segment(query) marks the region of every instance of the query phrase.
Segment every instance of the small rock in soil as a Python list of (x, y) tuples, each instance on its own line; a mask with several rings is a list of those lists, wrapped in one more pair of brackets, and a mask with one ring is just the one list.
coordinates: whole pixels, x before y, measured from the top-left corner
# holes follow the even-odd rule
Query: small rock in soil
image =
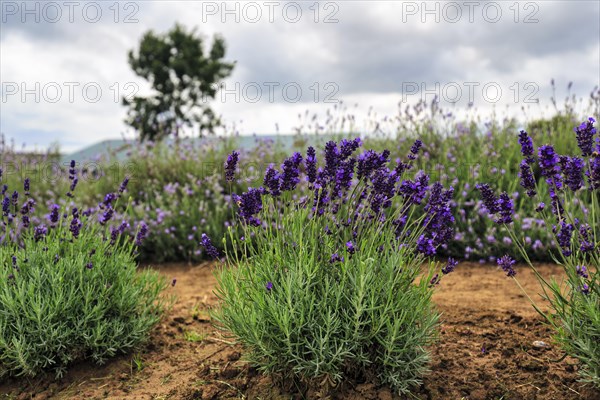
[(534, 348), (541, 349), (546, 349), (550, 347), (549, 344), (546, 343), (542, 341), (534, 341), (532, 344)]

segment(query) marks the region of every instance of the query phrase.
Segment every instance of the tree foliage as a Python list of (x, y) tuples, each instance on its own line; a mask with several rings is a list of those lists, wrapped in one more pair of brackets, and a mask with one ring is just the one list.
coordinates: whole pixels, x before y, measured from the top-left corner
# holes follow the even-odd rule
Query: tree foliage
[(182, 126), (197, 127), (200, 135), (213, 132), (214, 128), (220, 125), (220, 120), (206, 102), (210, 99), (214, 99), (220, 82), (231, 74), (235, 63), (224, 62), (225, 52), (225, 43), (223, 38), (215, 35), (209, 53), (205, 52), (203, 38), (197, 34), (195, 29), (188, 31), (178, 24), (166, 34), (156, 34), (151, 30), (145, 33), (141, 40), (139, 50), (128, 52), (128, 61), (135, 74), (147, 80), (155, 93), (146, 97), (136, 96), (130, 99), (123, 97), (123, 104), (129, 107), (126, 123), (138, 131), (141, 139), (159, 140), (170, 134), (177, 134)]

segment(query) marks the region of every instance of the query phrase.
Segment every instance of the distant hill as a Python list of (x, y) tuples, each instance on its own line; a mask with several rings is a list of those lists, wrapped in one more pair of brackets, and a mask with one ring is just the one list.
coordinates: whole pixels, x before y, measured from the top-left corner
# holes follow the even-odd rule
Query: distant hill
[[(92, 145), (70, 154), (63, 155), (61, 158), (61, 163), (67, 163), (73, 160), (79, 163), (94, 161), (96, 162), (105, 161), (112, 159), (122, 161), (127, 158), (130, 150), (136, 146), (136, 140), (112, 139), (114, 140), (106, 140)], [(272, 140), (285, 148), (292, 149), (295, 140), (299, 137), (292, 135), (249, 135), (233, 137), (239, 148), (248, 149), (256, 145), (258, 140)], [(180, 141), (185, 143), (192, 142), (196, 145), (213, 141), (220, 141), (222, 138), (217, 137), (203, 138), (181, 138)], [(330, 140), (335, 137), (332, 135), (308, 135), (303, 137), (309, 141), (314, 142), (318, 140)], [(174, 139), (170, 138), (165, 140), (166, 145), (174, 142)]]

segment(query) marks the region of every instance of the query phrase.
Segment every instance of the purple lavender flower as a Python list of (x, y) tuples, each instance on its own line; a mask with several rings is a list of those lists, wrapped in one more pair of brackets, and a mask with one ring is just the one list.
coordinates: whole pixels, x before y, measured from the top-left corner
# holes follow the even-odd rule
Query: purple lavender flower
[(111, 227), (110, 232), (110, 244), (111, 246), (115, 244), (118, 238), (119, 233), (119, 229), (117, 228)]
[(281, 167), (282, 171), (280, 178), (281, 183), (280, 186), (281, 191), (289, 191), (294, 190), (297, 185), (300, 181), (299, 177), (300, 173), (299, 166), (302, 161), (302, 157), (300, 153), (295, 152), (292, 157), (286, 159)]
[(436, 273), (432, 278), (429, 283), (430, 286), (433, 286), (439, 284), (440, 280), (439, 274)]
[(141, 221), (138, 227), (138, 231), (136, 235), (136, 239), (135, 243), (137, 247), (141, 246), (143, 241), (146, 237), (148, 233), (148, 227), (145, 222)]
[(346, 244), (346, 249), (348, 253), (352, 255), (353, 254), (355, 253), (355, 249), (354, 245), (352, 241), (348, 241)]
[(16, 207), (18, 204), (19, 193), (16, 191), (14, 191), (11, 198), (12, 202), (12, 204)]
[(70, 228), (69, 228), (73, 236), (73, 237), (77, 238), (79, 235), (82, 225), (81, 221), (77, 218), (73, 218), (70, 225)]
[(527, 196), (531, 197), (535, 196), (536, 192), (535, 187), (536, 184), (531, 167), (527, 160), (523, 160), (520, 165), (520, 170), (519, 177), (521, 178), (520, 183), (523, 188), (527, 190)]
[(267, 291), (271, 292), (269, 291), (271, 291), (273, 287), (273, 283), (269, 281), (265, 286)]
[(240, 196), (234, 195), (234, 199), (238, 205), (240, 210), (239, 213), (242, 218), (253, 225), (260, 224), (256, 218), (254, 218), (254, 215), (259, 213), (262, 209), (262, 203), (261, 192), (259, 189), (251, 188)]
[(535, 210), (536, 212), (540, 212), (544, 210), (545, 206), (545, 203), (544, 202), (540, 202), (537, 206)]
[(590, 160), (589, 167), (590, 165), (590, 170), (585, 172), (587, 177), (588, 177), (589, 185), (590, 190), (600, 189), (600, 145), (598, 145)]
[(593, 137), (597, 131), (593, 126), (594, 122), (595, 122), (594, 118), (590, 117), (579, 126), (574, 128), (576, 135), (578, 146), (581, 150), (583, 156), (590, 156), (593, 152)]
[(457, 265), (458, 265), (458, 261), (457, 261), (452, 258), (448, 258), (447, 263), (441, 270), (444, 275), (448, 274), (454, 271)]
[(574, 226), (572, 224), (568, 224), (563, 221), (562, 220), (560, 229), (556, 235), (558, 243), (562, 250), (565, 256), (570, 256), (572, 253), (571, 248), (571, 244), (572, 234), (574, 230)]
[(281, 193), (280, 190), (280, 176), (272, 163), (268, 167), (264, 177), (263, 184), (269, 191), (272, 196), (277, 196)]
[(551, 186), (551, 190), (555, 189), (562, 189), (562, 184), (559, 163), (560, 159), (551, 145), (543, 145), (538, 150), (538, 154), (539, 158), (538, 161), (543, 176), (546, 177), (546, 182)]
[(342, 197), (344, 192), (348, 190), (351, 186), (354, 172), (354, 168), (356, 161), (354, 158), (348, 159), (350, 160), (340, 162), (337, 172), (336, 172), (334, 188), (332, 194), (333, 197)]
[(422, 254), (426, 256), (432, 256), (436, 254), (436, 248), (433, 239), (429, 238), (424, 235), (421, 235), (417, 240), (416, 247), (417, 251)]
[(587, 241), (582, 241), (580, 247), (580, 251), (584, 253), (587, 253), (592, 252), (595, 248), (595, 246), (593, 242)]
[(76, 177), (75, 176), (72, 180), (70, 187), (70, 192), (73, 192), (75, 189), (78, 183), (78, 178)]
[(594, 241), (592, 236), (592, 232), (591, 228), (589, 224), (582, 224), (579, 226), (580, 246), (580, 252), (587, 253), (593, 251), (595, 247)]
[(389, 168), (381, 168), (376, 170), (372, 176), (371, 181), (373, 185), (373, 192), (377, 194), (382, 194), (391, 199), (394, 195), (395, 190), (395, 186), (399, 179), (396, 170), (389, 171)]
[(340, 256), (338, 253), (334, 253), (330, 258), (330, 263), (341, 262), (345, 261), (344, 260), (344, 257)]
[(411, 201), (414, 205), (420, 205), (426, 194), (429, 187), (429, 176), (422, 171), (421, 170), (414, 181), (406, 180), (402, 182), (399, 189), (399, 193), (404, 197)]
[(405, 171), (409, 170), (412, 168), (412, 164), (408, 163), (405, 163), (398, 158), (396, 161), (396, 165), (395, 170), (398, 177), (401, 177)]
[(107, 208), (102, 214), (99, 218), (98, 220), (101, 225), (104, 225), (109, 222), (112, 218), (114, 214), (114, 210), (111, 208)]
[(443, 190), (442, 184), (436, 181), (432, 187), (428, 203), (425, 207), (426, 216), (423, 222), (425, 226), (425, 233), (433, 239), (433, 243), (436, 248), (447, 243), (453, 237), (455, 220), (450, 205), (454, 191), (452, 187), (447, 190)]
[(581, 285), (580, 291), (585, 295), (589, 295), (590, 293), (590, 288), (588, 284), (586, 283), (584, 283), (582, 287)]
[(207, 254), (212, 257), (216, 259), (217, 258), (219, 258), (220, 254), (218, 250), (213, 244), (210, 238), (204, 233), (201, 236), (201, 240), (200, 244), (205, 248)]
[(389, 150), (385, 150), (380, 154), (372, 150), (367, 150), (367, 151), (359, 155), (358, 159), (357, 172), (357, 176), (359, 180), (363, 178), (369, 178), (372, 173), (376, 170), (383, 167), (389, 161), (388, 158), (390, 153)]
[(41, 224), (34, 228), (34, 240), (37, 242), (44, 238), (46, 235), (48, 231), (45, 225)]
[(423, 144), (422, 141), (417, 139), (411, 147), (410, 152), (407, 157), (411, 160), (415, 160), (418, 153)]
[(22, 215), (26, 215), (33, 211), (34, 210), (35, 202), (32, 198), (29, 198), (23, 205), (20, 211)]
[(588, 269), (584, 266), (577, 266), (576, 269), (577, 275), (578, 275), (583, 278), (587, 279), (589, 276), (587, 270)]
[(513, 265), (517, 262), (510, 257), (511, 256), (506, 255), (497, 260), (497, 265), (506, 273), (508, 277), (513, 277), (516, 275), (516, 271), (514, 270)]
[(484, 205), (488, 211), (489, 214), (497, 214), (500, 210), (498, 206), (498, 201), (493, 191), (488, 184), (477, 184), (476, 189), (480, 190), (482, 200)]
[(339, 161), (340, 156), (340, 152), (338, 148), (337, 149), (337, 144), (333, 141), (329, 141), (325, 146), (325, 168), (323, 172), (325, 176), (331, 178), (329, 179), (334, 179)]
[(90, 262), (86, 264), (86, 268), (91, 270), (92, 268), (93, 270), (93, 262), (90, 261)]
[(118, 191), (119, 194), (122, 194), (126, 189), (128, 185), (129, 181), (129, 177), (125, 177), (121, 184), (120, 185)]
[(235, 173), (237, 166), (239, 158), (239, 152), (235, 151), (234, 151), (229, 155), (228, 156), (225, 165), (225, 173), (226, 181), (229, 182), (233, 182)]
[(72, 198), (73, 196), (72, 192), (74, 191), (77, 185), (78, 181), (77, 177), (76, 176), (76, 170), (75, 168), (76, 164), (74, 160), (71, 160), (70, 164), (69, 173), (69, 179), (71, 182), (69, 191), (66, 196)]
[(514, 209), (513, 201), (510, 198), (506, 192), (502, 192), (497, 202), (498, 211), (500, 215), (496, 222), (500, 224), (508, 224), (512, 222), (512, 216)]
[(60, 208), (59, 205), (55, 204), (52, 204), (50, 208), (49, 220), (53, 225), (57, 223), (59, 219), (59, 212)]
[(533, 156), (534, 152), (533, 143), (531, 138), (525, 130), (521, 130), (519, 136), (519, 142), (521, 146), (521, 152), (523, 156), (527, 157), (527, 162), (533, 162)]
[(360, 138), (356, 138), (352, 140), (343, 139), (340, 143), (339, 161), (343, 161), (350, 157), (354, 151), (355, 151), (361, 146), (362, 142)]
[(565, 179), (565, 184), (574, 192), (578, 190), (584, 185), (583, 176), (584, 163), (582, 159), (577, 157), (567, 157), (563, 171)]
[(123, 220), (117, 229), (118, 229), (119, 234), (124, 234), (129, 227), (130, 229), (130, 224), (125, 220)]
[(29, 219), (29, 215), (23, 215), (21, 218), (21, 223), (23, 224), (23, 228), (27, 229), (31, 223), (31, 220)]
[(317, 172), (316, 164), (317, 162), (315, 149), (310, 145), (307, 150), (307, 154), (305, 162), (306, 168), (307, 179), (309, 183), (314, 184), (316, 180)]
[(2, 204), (3, 216), (8, 216), (10, 212), (10, 200), (8, 197), (4, 197)]
[(29, 195), (30, 185), (30, 179), (25, 177), (23, 185), (24, 189), (26, 195)]
[(102, 208), (108, 207), (108, 208), (112, 207), (112, 202), (117, 199), (117, 195), (113, 193), (109, 193), (105, 195), (103, 202), (102, 201), (99, 205), (101, 209)]

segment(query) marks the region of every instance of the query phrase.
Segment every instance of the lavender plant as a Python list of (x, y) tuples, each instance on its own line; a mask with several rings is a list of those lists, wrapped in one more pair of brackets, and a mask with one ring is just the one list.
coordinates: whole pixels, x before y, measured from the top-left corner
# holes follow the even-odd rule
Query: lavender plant
[[(267, 168), (262, 186), (234, 196), (242, 229), (240, 236), (232, 228), (223, 240), (238, 251), (226, 251), (223, 266), (217, 273), (218, 285), (216, 292), (223, 304), (213, 315), (221, 328), (229, 331), (248, 348), (250, 360), (265, 372), (297, 384), (318, 387), (321, 396), (329, 395), (346, 378), (364, 378), (390, 385), (396, 392), (403, 393), (420, 383), (429, 361), (427, 346), (435, 340), (439, 316), (431, 304), (431, 294), (443, 275), (451, 272), (457, 264), (451, 258), (443, 269), (431, 259), (439, 247), (452, 237), (454, 222), (450, 206), (453, 189), (445, 189), (438, 183), (431, 184), (427, 175), (420, 171), (410, 179), (412, 160), (416, 157), (422, 142), (417, 141), (409, 153), (408, 161), (390, 165), (389, 151), (376, 152), (368, 150), (356, 155), (361, 143), (360, 139), (326, 143), (323, 166), (319, 166), (315, 149), (310, 146), (304, 158), (299, 152), (286, 159), (278, 169), (273, 164)], [(203, 235), (202, 244), (209, 254), (220, 256), (219, 251), (208, 236)]]
[[(554, 338), (568, 354), (582, 362), (580, 372), (582, 379), (600, 388), (600, 248), (598, 227), (600, 223), (600, 138), (593, 139), (596, 134), (595, 121), (592, 117), (574, 129), (580, 154), (570, 156), (558, 154), (552, 144), (544, 145), (535, 150), (532, 140), (524, 130), (520, 132), (519, 141), (524, 159), (520, 165), (520, 183), (526, 191), (554, 241), (556, 251), (551, 254), (554, 261), (563, 267), (565, 274), (563, 280), (547, 279), (540, 274), (532, 263), (530, 257), (530, 246), (524, 241), (521, 233), (511, 224), (512, 204), (505, 201), (505, 192), (498, 198), (487, 184), (479, 185), (483, 201), (490, 214), (496, 215), (496, 222), (503, 225), (511, 237), (522, 257), (533, 270), (543, 288), (543, 298), (550, 302), (551, 312), (544, 312), (533, 302), (536, 309), (555, 330)], [(514, 261), (508, 255), (498, 261), (499, 266), (518, 283), (513, 265)], [(544, 178), (540, 185), (533, 178), (535, 167)], [(586, 207), (579, 199), (590, 197), (590, 208)]]
[(147, 222), (149, 229), (148, 237), (140, 249), (140, 257), (151, 262), (180, 261), (198, 261), (206, 256), (197, 246), (201, 233), (205, 232), (214, 237), (222, 237), (233, 223), (234, 212), (231, 193), (260, 178), (251, 168), (263, 164), (265, 159), (274, 158), (276, 150), (268, 144), (257, 142), (254, 147), (243, 152), (246, 161), (242, 172), (234, 180), (223, 160), (232, 149), (234, 143), (231, 139), (207, 143), (183, 143), (147, 145), (133, 153), (131, 160), (136, 165), (137, 179), (133, 180), (131, 191), (134, 198), (133, 205), (127, 209), (127, 215), (134, 220)]
[[(108, 358), (127, 351), (138, 345), (146, 339), (150, 330), (160, 319), (166, 300), (161, 294), (167, 283), (155, 271), (136, 271), (135, 253), (146, 232), (143, 224), (134, 238), (127, 235), (128, 221), (114, 221), (116, 203), (125, 189), (125, 184), (115, 193), (108, 193), (95, 210), (76, 207), (71, 199), (65, 207), (52, 203), (45, 217), (41, 219), (35, 216), (36, 202), (32, 196), (29, 178), (24, 180), (22, 193), (2, 185), (2, 215), (0, 221), (0, 305), (0, 378), (7, 376), (33, 376), (45, 370), (53, 370), (59, 378), (69, 364), (86, 358), (101, 363)], [(68, 196), (73, 198), (77, 180), (74, 161), (69, 171), (71, 184)]]

